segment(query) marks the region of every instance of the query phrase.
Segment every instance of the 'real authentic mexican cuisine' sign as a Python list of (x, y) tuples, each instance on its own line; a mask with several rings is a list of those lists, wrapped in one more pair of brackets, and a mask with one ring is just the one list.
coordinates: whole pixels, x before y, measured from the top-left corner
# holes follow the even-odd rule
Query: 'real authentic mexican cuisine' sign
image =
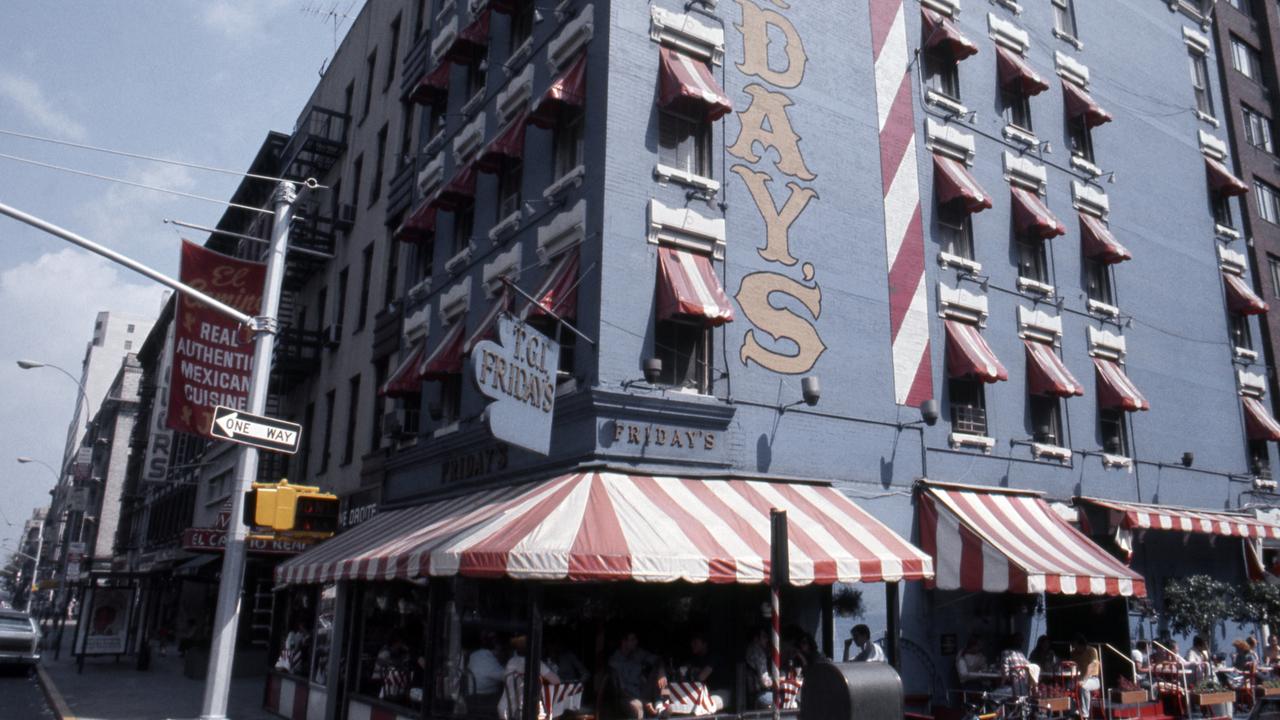
[(479, 341), (471, 352), (474, 380), (481, 393), (494, 400), (486, 410), (491, 433), (496, 438), (544, 455), (549, 454), (560, 345), (521, 322), (503, 313), (498, 320), (499, 342)]
[[(253, 339), (248, 329), (199, 301), (180, 294), (177, 303), (167, 423), (170, 428), (191, 434), (209, 437), (214, 408), (219, 405), (248, 411), (248, 398), (253, 357)], [(181, 281), (251, 316), (259, 314), (265, 277), (265, 265), (241, 260), (206, 249), (189, 241), (183, 241), (180, 276)]]

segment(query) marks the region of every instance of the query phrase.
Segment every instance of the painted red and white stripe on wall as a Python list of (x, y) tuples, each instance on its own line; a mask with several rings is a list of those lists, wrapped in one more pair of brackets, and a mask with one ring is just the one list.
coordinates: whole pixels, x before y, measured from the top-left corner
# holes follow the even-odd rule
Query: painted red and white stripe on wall
[(349, 720), (414, 720), (419, 716), (409, 713), (397, 713), (386, 707), (373, 705), (353, 698), (348, 705), (348, 712), (346, 716)]
[(304, 680), (272, 672), (267, 679), (268, 686), (264, 706), (268, 711), (290, 720), (320, 720), (324, 716), (326, 697), (325, 689), (313, 688)]
[(904, 0), (869, 0), (882, 177), (895, 402), (900, 405), (916, 406), (933, 395), (929, 330), (928, 303), (925, 285), (925, 264), (913, 103), (913, 82), (910, 75)]

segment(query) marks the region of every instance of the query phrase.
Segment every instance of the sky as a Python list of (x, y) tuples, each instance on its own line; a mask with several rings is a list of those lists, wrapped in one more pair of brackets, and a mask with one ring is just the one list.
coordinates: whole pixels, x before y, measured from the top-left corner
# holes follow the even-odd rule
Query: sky
[[(6, 0), (0, 8), (0, 129), (238, 171), (245, 170), (269, 130), (290, 132), (324, 67), (364, 0), (36, 0)], [(155, 316), (161, 307), (162, 287), (148, 279), (0, 214), (0, 477), (0, 558), (8, 557), (34, 507), (47, 505), (55, 476), (42, 465), (16, 463), (24, 455), (57, 466), (79, 389), (54, 369), (20, 370), (15, 361), (29, 359), (60, 366), (77, 376), (99, 310)], [(222, 215), (224, 207), (0, 158), (0, 201), (94, 240), (165, 273), (176, 277), (180, 236), (204, 243), (205, 234), (164, 224), (165, 218), (212, 227)], [(227, 199), (240, 181), (239, 177), (115, 156), (0, 134), (0, 153), (214, 198)]]

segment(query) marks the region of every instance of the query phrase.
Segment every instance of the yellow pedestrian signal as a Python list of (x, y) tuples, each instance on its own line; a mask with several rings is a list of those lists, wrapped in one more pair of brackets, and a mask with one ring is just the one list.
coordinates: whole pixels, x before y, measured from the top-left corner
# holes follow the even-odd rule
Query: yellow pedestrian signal
[(252, 527), (268, 528), (275, 531), (312, 535), (332, 535), (338, 531), (339, 501), (335, 495), (322, 492), (318, 486), (290, 485), (286, 479), (278, 483), (254, 483), (252, 489), (247, 495), (244, 510), (245, 524)]

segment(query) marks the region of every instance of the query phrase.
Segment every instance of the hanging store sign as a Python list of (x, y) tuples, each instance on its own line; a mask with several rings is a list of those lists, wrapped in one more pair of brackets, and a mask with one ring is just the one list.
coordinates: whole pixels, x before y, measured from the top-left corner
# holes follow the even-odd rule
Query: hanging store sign
[[(253, 339), (247, 328), (198, 301), (180, 294), (177, 304), (167, 420), (168, 428), (209, 438), (214, 408), (219, 405), (247, 411), (253, 353)], [(180, 280), (248, 315), (257, 315), (260, 309), (265, 276), (265, 265), (233, 258), (184, 240), (182, 248)]]
[(471, 352), (473, 377), (479, 390), (493, 401), (486, 410), (491, 433), (496, 438), (543, 455), (549, 454), (560, 345), (522, 322), (504, 314), (498, 318), (499, 343), (487, 340), (478, 342)]
[(166, 332), (165, 343), (161, 353), (160, 364), (149, 426), (149, 436), (143, 468), (143, 482), (165, 482), (167, 478), (174, 432), (168, 428), (168, 416), (170, 380), (173, 363), (174, 326), (172, 322)]

